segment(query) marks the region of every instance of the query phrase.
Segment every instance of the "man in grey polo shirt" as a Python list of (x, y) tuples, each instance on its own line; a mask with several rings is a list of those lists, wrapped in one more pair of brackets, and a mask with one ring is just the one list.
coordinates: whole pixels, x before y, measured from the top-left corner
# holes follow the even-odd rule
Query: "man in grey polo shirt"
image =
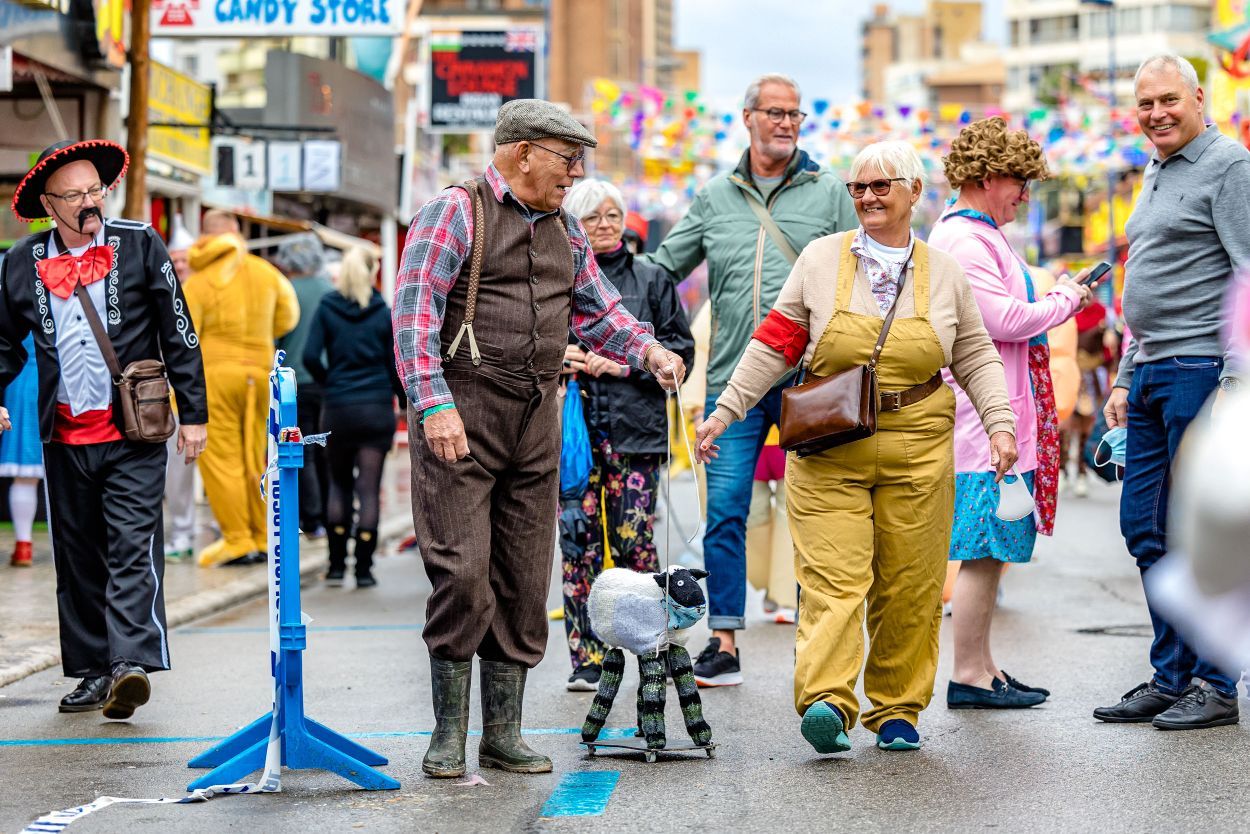
[[(1135, 81), (1138, 121), (1156, 150), (1147, 167), (1139, 200), (1126, 227), (1129, 243), (1123, 311), (1133, 339), (1122, 361), (1118, 379), (1104, 410), (1109, 427), (1128, 427), (1120, 528), (1142, 574), (1166, 554), (1170, 466), (1185, 430), (1214, 391), (1235, 389), (1240, 382), (1230, 349), (1221, 338), (1223, 301), (1235, 270), (1250, 267), (1250, 152), (1203, 121), (1203, 93), (1194, 68), (1183, 58), (1166, 53), (1147, 59), (1139, 68)], [(1154, 637), (1150, 654), (1154, 677), (1125, 695), (1118, 705), (1094, 710), (1095, 717), (1106, 722), (1145, 723), (1167, 730), (1196, 729), (1238, 723), (1236, 678), (1197, 654), (1150, 605)]]

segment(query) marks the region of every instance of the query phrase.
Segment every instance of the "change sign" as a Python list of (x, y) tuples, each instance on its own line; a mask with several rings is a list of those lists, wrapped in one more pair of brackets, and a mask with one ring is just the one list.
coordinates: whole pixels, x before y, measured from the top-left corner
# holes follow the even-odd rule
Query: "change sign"
[(537, 79), (542, 78), (541, 57), (541, 30), (529, 28), (488, 31), (432, 31), (430, 37), (429, 130), (448, 132), (467, 132), (493, 129), (498, 109), (505, 102), (520, 98), (542, 98)]

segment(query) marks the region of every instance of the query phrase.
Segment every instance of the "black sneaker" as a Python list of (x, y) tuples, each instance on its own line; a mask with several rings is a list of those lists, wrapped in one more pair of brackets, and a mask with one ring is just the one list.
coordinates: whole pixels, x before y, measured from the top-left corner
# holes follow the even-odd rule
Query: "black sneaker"
[(589, 664), (573, 672), (569, 678), (566, 687), (568, 691), (596, 692), (601, 676), (601, 666)]
[(344, 584), (345, 573), (344, 569), (338, 568), (331, 568), (326, 572), (325, 581), (328, 587), (342, 587)]
[(1148, 723), (1175, 704), (1180, 697), (1166, 693), (1158, 689), (1153, 680), (1142, 684), (1125, 694), (1117, 705), (1097, 708), (1093, 711), (1093, 717), (1100, 721), (1112, 723)]
[(703, 687), (735, 686), (742, 684), (743, 680), (740, 667), (740, 657), (737, 649), (733, 655), (720, 651), (721, 639), (713, 637), (697, 658), (693, 667), (695, 679), (698, 686)]
[(1239, 720), (1239, 710), (1236, 694), (1227, 697), (1206, 685), (1191, 685), (1170, 708), (1154, 717), (1152, 723), (1155, 728), (1162, 730), (1190, 730), (1237, 724)]
[(356, 571), (356, 588), (368, 588), (376, 586), (378, 583), (370, 571)]

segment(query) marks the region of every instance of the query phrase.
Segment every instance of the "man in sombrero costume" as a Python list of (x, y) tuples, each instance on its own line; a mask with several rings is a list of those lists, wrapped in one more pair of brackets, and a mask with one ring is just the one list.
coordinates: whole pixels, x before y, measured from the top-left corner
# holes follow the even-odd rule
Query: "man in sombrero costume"
[[(169, 669), (163, 594), (163, 496), (166, 444), (126, 440), (115, 386), (76, 289), (80, 284), (107, 332), (121, 367), (142, 359), (163, 359), (181, 417), (179, 451), (189, 463), (203, 451), (206, 441), (207, 406), (199, 344), (165, 245), (147, 223), (104, 218), (104, 197), (123, 175), (129, 161), (123, 148), (109, 141), (61, 142), (46, 149), (15, 191), (11, 209), (20, 220), (55, 219), (56, 228), (24, 237), (9, 252), (0, 269), (0, 391), (18, 374), (27, 355), (20, 342), (33, 331), (39, 382), (40, 435), (43, 441), (64, 673), (83, 682), (59, 703), (62, 713), (103, 709), (106, 718), (125, 719), (150, 698), (147, 672)], [(7, 412), (0, 407), (0, 431), (10, 428)]]

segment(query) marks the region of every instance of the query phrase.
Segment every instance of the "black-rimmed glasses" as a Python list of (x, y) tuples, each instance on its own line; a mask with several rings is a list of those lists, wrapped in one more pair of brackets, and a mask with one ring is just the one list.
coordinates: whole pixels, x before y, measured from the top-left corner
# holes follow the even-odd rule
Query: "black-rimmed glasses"
[(775, 124), (781, 124), (784, 119), (787, 119), (793, 123), (797, 124), (802, 122), (808, 114), (799, 110), (784, 110), (780, 108), (769, 108), (765, 109), (757, 108), (751, 108), (753, 112), (760, 112), (765, 113), (770, 121)]
[(576, 154), (571, 156), (549, 148), (537, 143), (531, 141), (530, 144), (540, 148), (565, 160), (567, 164), (567, 173), (572, 175), (575, 168), (579, 163), (583, 163), (585, 159), (585, 150), (583, 149)]
[(78, 205), (82, 204), (85, 198), (89, 197), (95, 202), (99, 202), (103, 197), (105, 190), (102, 185), (96, 185), (84, 191), (72, 190), (61, 194), (57, 194), (50, 192), (45, 192), (46, 196), (56, 198), (64, 202), (69, 205)]
[(877, 179), (867, 183), (855, 181), (846, 183), (847, 191), (853, 199), (861, 199), (870, 188), (875, 196), (886, 196), (890, 191), (894, 182), (908, 182), (907, 178), (901, 177)]

